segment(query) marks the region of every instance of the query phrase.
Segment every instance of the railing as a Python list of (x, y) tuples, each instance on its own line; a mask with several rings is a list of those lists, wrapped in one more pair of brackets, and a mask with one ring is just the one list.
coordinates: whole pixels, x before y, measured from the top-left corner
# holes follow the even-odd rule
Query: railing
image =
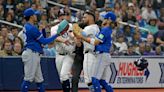
[(12, 26), (20, 28), (24, 28), (23, 27), (22, 25), (15, 24), (7, 21), (1, 20), (0, 19), (0, 23), (6, 24)]
[[(62, 7), (65, 7), (65, 5), (54, 2), (50, 0), (47, 0), (48, 3), (54, 5)], [(75, 11), (79, 11), (81, 10), (73, 7), (70, 7), (70, 9)]]

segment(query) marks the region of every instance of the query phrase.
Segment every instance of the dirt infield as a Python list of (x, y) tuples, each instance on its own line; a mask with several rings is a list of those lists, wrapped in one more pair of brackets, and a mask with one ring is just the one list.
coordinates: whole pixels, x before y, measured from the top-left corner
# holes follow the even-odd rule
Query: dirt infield
[[(149, 88), (145, 89), (114, 89), (114, 92), (164, 92), (164, 88), (157, 88), (159, 89), (155, 88), (147, 89)], [(45, 91), (48, 92), (64, 92), (61, 90), (47, 90), (49, 91)], [(77, 92), (88, 92), (90, 91), (86, 89), (82, 89)], [(0, 92), (21, 92), (19, 91), (1, 91), (0, 89)], [(39, 92), (37, 91), (28, 91), (31, 92)], [(104, 90), (101, 92), (106, 92)]]
[[(164, 92), (164, 88), (162, 89), (114, 89), (114, 92)], [(79, 92), (90, 92), (87, 90), (81, 89), (83, 90), (79, 90)], [(63, 92), (60, 90), (61, 91), (57, 90), (59, 91), (45, 91), (48, 92)], [(104, 90), (101, 92), (106, 92)]]

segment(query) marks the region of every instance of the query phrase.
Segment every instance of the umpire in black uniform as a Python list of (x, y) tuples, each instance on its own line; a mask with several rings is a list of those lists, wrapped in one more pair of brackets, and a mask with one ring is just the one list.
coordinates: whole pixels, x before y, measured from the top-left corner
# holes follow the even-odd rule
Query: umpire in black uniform
[(83, 45), (81, 41), (80, 44), (77, 45), (75, 49), (75, 55), (76, 53), (72, 67), (72, 92), (78, 92), (78, 85), (81, 72), (83, 68), (83, 61), (84, 57), (83, 50)]

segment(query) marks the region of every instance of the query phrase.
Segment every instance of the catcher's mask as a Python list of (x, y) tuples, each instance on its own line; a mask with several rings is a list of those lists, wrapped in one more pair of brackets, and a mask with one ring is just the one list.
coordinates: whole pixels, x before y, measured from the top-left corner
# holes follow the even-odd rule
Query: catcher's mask
[(148, 65), (148, 63), (146, 59), (142, 57), (140, 57), (140, 58), (134, 61), (134, 63), (139, 71), (144, 71), (142, 70), (147, 69)]

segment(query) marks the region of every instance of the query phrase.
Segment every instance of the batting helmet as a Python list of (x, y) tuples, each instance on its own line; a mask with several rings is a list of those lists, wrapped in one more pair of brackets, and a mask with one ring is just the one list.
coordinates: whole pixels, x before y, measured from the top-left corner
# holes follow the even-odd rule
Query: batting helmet
[(140, 58), (134, 61), (134, 63), (139, 71), (142, 71), (148, 67), (148, 63), (146, 59), (142, 57), (140, 57)]

